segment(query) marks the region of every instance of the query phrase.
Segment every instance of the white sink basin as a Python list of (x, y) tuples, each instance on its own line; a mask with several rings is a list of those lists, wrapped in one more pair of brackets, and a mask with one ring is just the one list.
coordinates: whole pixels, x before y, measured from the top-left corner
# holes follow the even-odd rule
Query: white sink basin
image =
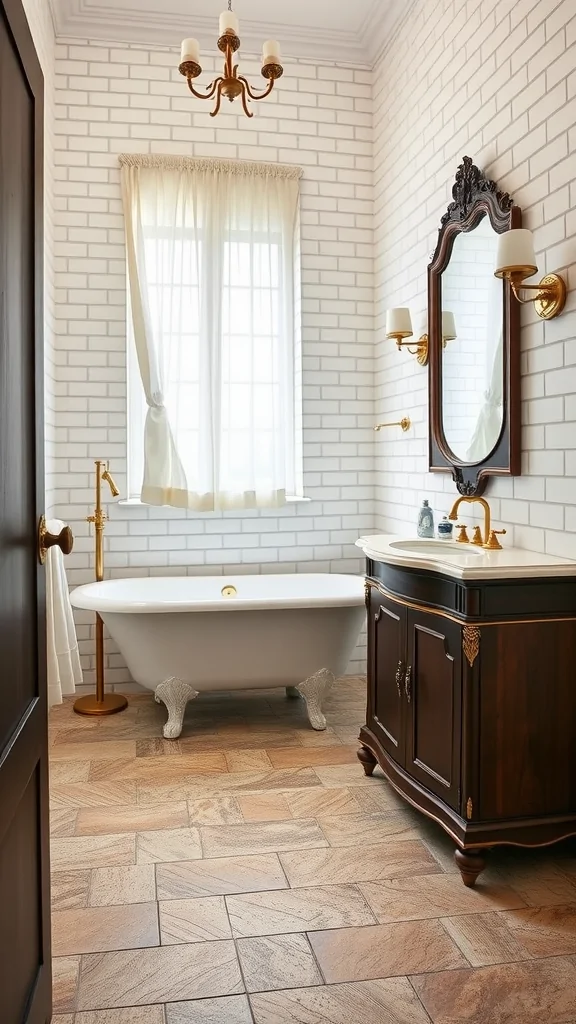
[(423, 569), (464, 580), (505, 578), (509, 579), (560, 576), (576, 577), (576, 560), (504, 546), (501, 550), (489, 550), (475, 545), (450, 541), (420, 538), (403, 538), (386, 534), (360, 537), (356, 544), (369, 559), (396, 566)]
[(401, 551), (413, 552), (415, 554), (426, 554), (444, 560), (451, 553), (459, 556), (466, 555), (474, 555), (482, 557), (484, 555), (484, 551), (481, 547), (469, 544), (465, 545), (456, 542), (428, 539), (414, 539), (406, 540), (391, 541), (389, 544), (390, 548)]

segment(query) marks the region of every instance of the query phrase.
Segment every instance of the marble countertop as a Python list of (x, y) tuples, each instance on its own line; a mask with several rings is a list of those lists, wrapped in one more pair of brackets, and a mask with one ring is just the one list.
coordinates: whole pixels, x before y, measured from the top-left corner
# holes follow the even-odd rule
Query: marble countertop
[(576, 560), (554, 556), (517, 548), (505, 548), (494, 551), (450, 541), (401, 537), (390, 535), (372, 535), (360, 537), (356, 544), (371, 559), (395, 566), (434, 571), (463, 580), (486, 579), (513, 579), (545, 577), (576, 576)]

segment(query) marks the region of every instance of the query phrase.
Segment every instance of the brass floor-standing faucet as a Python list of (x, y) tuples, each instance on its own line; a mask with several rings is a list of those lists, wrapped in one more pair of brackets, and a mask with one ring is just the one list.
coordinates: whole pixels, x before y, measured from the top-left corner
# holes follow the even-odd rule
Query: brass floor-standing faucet
[[(96, 693), (79, 698), (74, 704), (74, 712), (85, 715), (107, 715), (116, 713), (125, 709), (128, 703), (126, 697), (120, 694), (104, 692), (104, 650), (103, 621), (98, 613), (96, 616)], [(105, 480), (109, 485), (112, 497), (118, 497), (119, 491), (109, 471), (109, 464), (97, 459), (96, 464), (96, 502), (94, 515), (87, 517), (87, 522), (95, 524), (95, 573), (97, 583), (104, 579), (103, 533), (107, 516), (101, 505), (101, 481)]]

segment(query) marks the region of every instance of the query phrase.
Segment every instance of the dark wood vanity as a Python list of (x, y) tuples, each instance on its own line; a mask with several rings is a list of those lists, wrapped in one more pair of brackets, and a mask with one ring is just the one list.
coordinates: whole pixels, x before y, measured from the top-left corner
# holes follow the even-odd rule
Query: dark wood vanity
[(412, 804), (441, 824), (457, 843), (455, 856), (465, 884), (472, 886), (485, 865), (483, 850), (497, 844), (546, 845), (576, 833), (576, 583), (573, 576), (463, 581), (433, 571), (401, 568), (368, 559), (366, 589), (368, 616), (368, 719), (361, 731), (359, 757), (368, 776), (378, 762), (391, 783)]

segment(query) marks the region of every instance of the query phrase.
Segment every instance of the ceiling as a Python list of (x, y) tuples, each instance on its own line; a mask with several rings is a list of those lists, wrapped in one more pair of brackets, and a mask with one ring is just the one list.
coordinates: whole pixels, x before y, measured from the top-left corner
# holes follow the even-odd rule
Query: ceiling
[[(259, 52), (266, 38), (279, 38), (284, 55), (365, 64), (373, 62), (399, 19), (409, 5), (406, 0), (234, 0), (233, 7), (240, 20), (242, 42), (244, 51)], [(177, 46), (183, 37), (196, 36), (204, 49), (214, 49), (218, 15), (227, 5), (225, 0), (49, 0), (57, 36), (141, 43), (156, 43)]]

